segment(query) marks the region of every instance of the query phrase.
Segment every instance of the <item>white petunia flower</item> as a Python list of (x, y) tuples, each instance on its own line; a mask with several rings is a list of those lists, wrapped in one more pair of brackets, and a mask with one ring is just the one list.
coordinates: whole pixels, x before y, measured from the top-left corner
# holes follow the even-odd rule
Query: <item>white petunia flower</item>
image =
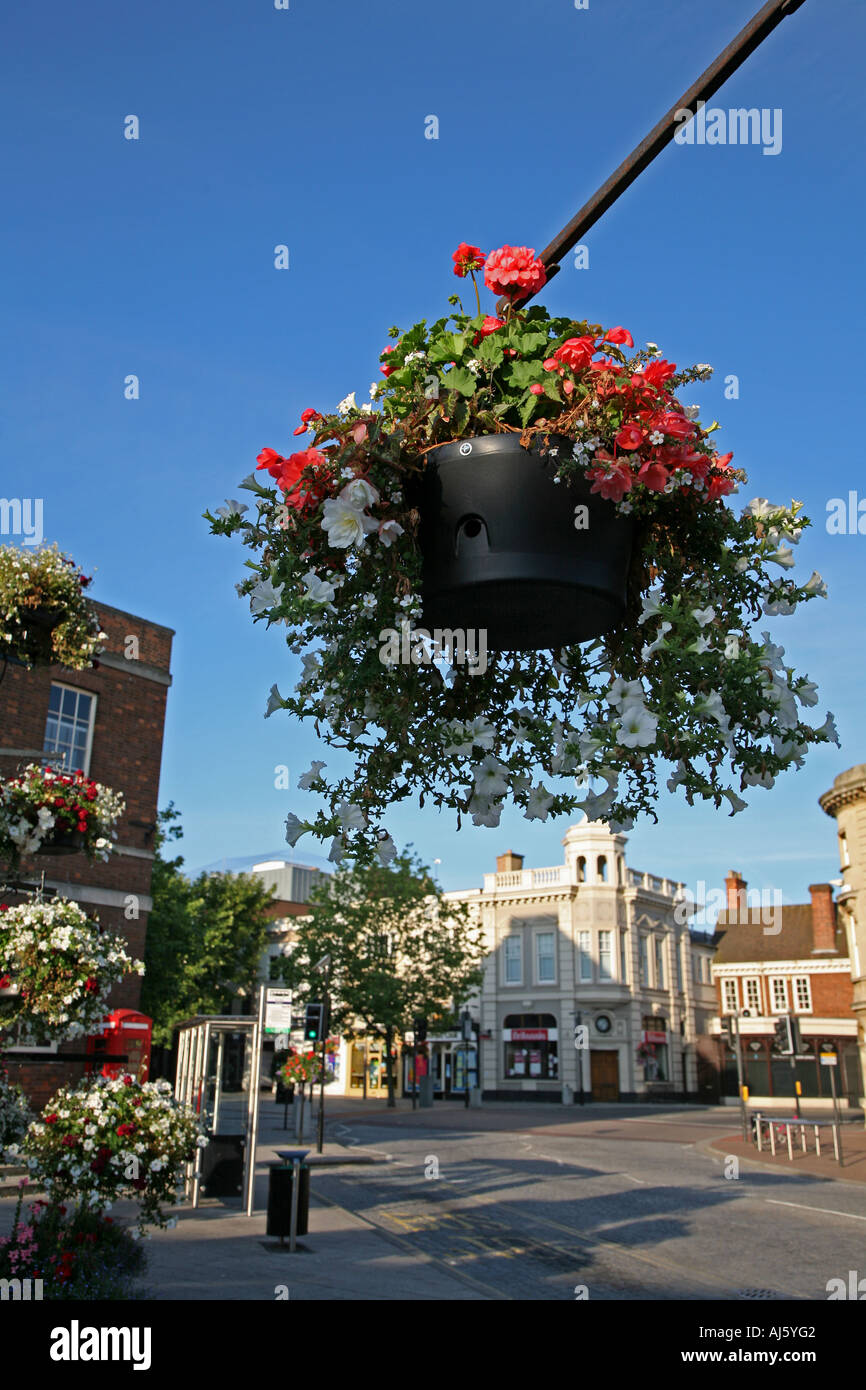
[(314, 602), (324, 604), (330, 604), (334, 597), (336, 592), (334, 584), (318, 576), (315, 571), (311, 569), (303, 577), (307, 592), (306, 597)]
[(617, 741), (622, 746), (628, 748), (648, 747), (655, 743), (658, 723), (658, 718), (642, 705), (629, 705), (622, 710), (621, 723)]
[(344, 799), (337, 809), (337, 814), (340, 820), (343, 832), (352, 829), (362, 829), (366, 827), (368, 820), (359, 806)]
[(506, 794), (508, 791), (507, 768), (496, 759), (492, 754), (488, 753), (481, 763), (477, 765), (474, 771), (475, 791), (476, 795), (488, 798)]
[(826, 583), (817, 571), (813, 571), (812, 575), (805, 585), (803, 586), (806, 592), (815, 594), (821, 597), (828, 598), (828, 592)]
[(299, 789), (304, 790), (309, 790), (314, 782), (318, 780), (320, 775), (321, 769), (327, 765), (324, 761), (313, 761), (310, 770), (300, 777), (297, 784)]
[(310, 829), (309, 825), (305, 822), (300, 820), (294, 813), (289, 813), (286, 820), (286, 842), (293, 847), (299, 838)]
[(268, 702), (264, 717), (268, 719), (276, 710), (284, 707), (284, 702), (279, 692), (276, 683), (270, 689)]
[(323, 507), (322, 526), (327, 535), (330, 547), (347, 549), (353, 546), (361, 546), (370, 532), (378, 529), (378, 523), (342, 498), (326, 500)]
[(284, 584), (275, 587), (272, 581), (269, 577), (260, 581), (250, 595), (250, 606), (252, 614), (257, 615), (277, 606), (280, 602), (284, 588)]
[(525, 813), (526, 819), (539, 819), (544, 822), (548, 817), (549, 809), (555, 798), (552, 794), (547, 792), (544, 785), (540, 783), (531, 789)]
[(715, 609), (709, 605), (705, 610), (695, 609), (692, 615), (702, 628), (714, 619), (716, 615)]

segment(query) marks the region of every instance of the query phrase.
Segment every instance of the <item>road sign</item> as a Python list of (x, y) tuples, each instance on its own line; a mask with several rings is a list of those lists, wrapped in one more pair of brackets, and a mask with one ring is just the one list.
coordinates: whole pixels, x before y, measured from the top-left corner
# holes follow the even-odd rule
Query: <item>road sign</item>
[(820, 1061), (822, 1065), (829, 1066), (834, 1066), (838, 1065), (838, 1053), (822, 1052), (820, 1055)]
[(288, 1032), (292, 1026), (292, 990), (284, 988), (268, 988), (266, 992), (265, 1009), (265, 1020), (264, 1031), (269, 1034), (282, 1034)]

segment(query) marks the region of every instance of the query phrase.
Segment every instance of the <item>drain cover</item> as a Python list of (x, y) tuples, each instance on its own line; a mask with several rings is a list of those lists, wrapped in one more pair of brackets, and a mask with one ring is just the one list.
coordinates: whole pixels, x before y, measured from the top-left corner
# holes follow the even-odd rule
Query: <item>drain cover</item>
[(737, 1291), (737, 1298), (741, 1300), (754, 1300), (773, 1299), (778, 1296), (776, 1291), (764, 1289), (752, 1288), (742, 1289)]

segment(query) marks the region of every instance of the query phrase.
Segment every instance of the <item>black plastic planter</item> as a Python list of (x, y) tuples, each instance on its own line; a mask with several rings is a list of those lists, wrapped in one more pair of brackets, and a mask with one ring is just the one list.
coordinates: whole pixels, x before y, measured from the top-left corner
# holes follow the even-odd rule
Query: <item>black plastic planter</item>
[[(423, 627), (427, 629), (486, 629), (488, 650), (554, 650), (602, 635), (617, 625), (624, 615), (633, 533), (631, 518), (617, 514), (614, 504), (590, 492), (590, 484), (581, 478), (570, 484), (553, 480), (561, 456), (572, 449), (570, 440), (551, 437), (551, 452), (522, 448), (517, 435), (497, 434), (446, 444), (430, 451), (412, 497), (420, 513), (419, 540), (423, 558)], [(585, 530), (576, 528), (576, 507), (587, 507)]]
[(72, 830), (56, 827), (44, 841), (36, 853), (42, 855), (68, 855), (80, 853), (84, 847), (85, 841), (85, 833), (76, 829)]

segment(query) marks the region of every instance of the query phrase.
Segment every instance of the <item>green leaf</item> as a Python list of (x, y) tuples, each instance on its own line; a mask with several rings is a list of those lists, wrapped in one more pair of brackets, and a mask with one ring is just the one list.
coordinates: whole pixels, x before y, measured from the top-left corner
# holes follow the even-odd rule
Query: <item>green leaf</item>
[(518, 389), (525, 388), (531, 384), (544, 380), (546, 375), (543, 370), (541, 360), (536, 359), (531, 361), (515, 361), (505, 370), (504, 379), (507, 384)]
[(440, 378), (448, 388), (460, 392), (463, 396), (470, 397), (474, 395), (477, 389), (477, 380), (473, 373), (462, 367), (455, 367)]
[(429, 360), (433, 363), (442, 363), (456, 360), (461, 354), (457, 349), (455, 335), (451, 333), (444, 333), (435, 340), (431, 342), (428, 351)]
[(498, 335), (494, 333), (484, 338), (477, 348), (476, 355), (479, 361), (488, 366), (494, 367), (503, 361), (504, 345), (502, 341), (498, 339)]
[(540, 398), (533, 393), (528, 392), (524, 400), (520, 403), (519, 412), (521, 424), (525, 427), (529, 422), (535, 410), (537, 402)]

